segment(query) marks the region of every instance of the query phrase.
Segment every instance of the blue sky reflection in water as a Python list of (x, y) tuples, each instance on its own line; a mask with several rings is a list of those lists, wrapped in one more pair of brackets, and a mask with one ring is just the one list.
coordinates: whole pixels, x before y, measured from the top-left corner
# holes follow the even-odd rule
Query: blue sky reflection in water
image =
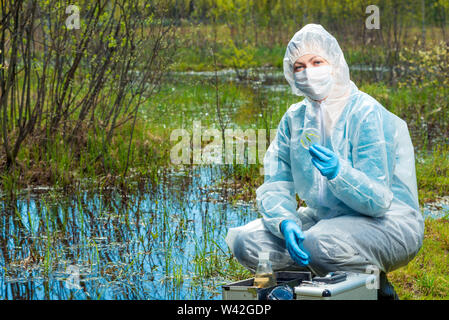
[(165, 172), (155, 188), (148, 185), (143, 192), (123, 195), (115, 191), (96, 193), (85, 192), (64, 197), (36, 196), (26, 196), (16, 201), (16, 208), (6, 201), (1, 201), (0, 270), (0, 299), (221, 299), (221, 285), (226, 281), (226, 270), (229, 253), (224, 240), (228, 228), (246, 223), (257, 217), (254, 205), (242, 201), (232, 205), (227, 197), (233, 190), (219, 187), (215, 183), (221, 180), (222, 173), (218, 167), (198, 167), (193, 170)]

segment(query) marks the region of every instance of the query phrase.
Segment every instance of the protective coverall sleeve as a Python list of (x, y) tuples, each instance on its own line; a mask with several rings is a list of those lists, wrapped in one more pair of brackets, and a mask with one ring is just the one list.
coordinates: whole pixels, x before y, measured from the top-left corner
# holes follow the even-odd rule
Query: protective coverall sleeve
[(359, 128), (355, 133), (352, 149), (352, 164), (347, 160), (340, 159), (341, 170), (335, 178), (328, 181), (329, 187), (336, 197), (353, 209), (362, 214), (374, 217), (382, 217), (389, 208), (393, 199), (393, 194), (390, 188), (393, 170), (388, 164), (387, 150), (380, 111), (372, 108), (361, 122)]
[(256, 199), (259, 210), (263, 217), (263, 221), (268, 230), (278, 238), (285, 239), (280, 229), (280, 224), (283, 220), (288, 219), (295, 221), (302, 228), (301, 221), (296, 210), (297, 205), (293, 179), (291, 170), (290, 155), (290, 132), (287, 118), (285, 114), (280, 123), (275, 137), (273, 141), (270, 145), (265, 155), (264, 159), (265, 181), (256, 191)]

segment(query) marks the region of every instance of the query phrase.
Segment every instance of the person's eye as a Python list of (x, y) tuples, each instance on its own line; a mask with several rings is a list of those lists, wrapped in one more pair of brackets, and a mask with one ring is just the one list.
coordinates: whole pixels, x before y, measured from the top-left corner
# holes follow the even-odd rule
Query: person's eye
[(315, 63), (313, 64), (319, 64), (324, 63), (322, 61), (318, 60), (317, 60), (313, 62)]
[(301, 66), (296, 66), (294, 69), (294, 71), (303, 71), (301, 70), (305, 67)]

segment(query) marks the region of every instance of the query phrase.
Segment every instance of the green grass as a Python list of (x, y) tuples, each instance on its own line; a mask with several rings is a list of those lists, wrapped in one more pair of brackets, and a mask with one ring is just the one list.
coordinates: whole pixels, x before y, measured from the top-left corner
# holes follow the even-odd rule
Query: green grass
[[(192, 130), (193, 121), (201, 121), (202, 126), (219, 128), (219, 117), (216, 105), (216, 92), (212, 80), (208, 81), (199, 79), (183, 79), (179, 76), (177, 83), (165, 85), (141, 110), (141, 117), (150, 124), (152, 130), (170, 130), (183, 127)], [(279, 92), (266, 90), (260, 91), (245, 84), (219, 81), (219, 105), (224, 122), (228, 128), (238, 127), (242, 129), (250, 128), (261, 129), (267, 127), (276, 128), (280, 119), (291, 104), (298, 101), (297, 97), (283, 91)]]
[(449, 218), (443, 218), (439, 219), (425, 219), (425, 237), (423, 242), (423, 246), (417, 256), (406, 266), (392, 272), (388, 276), (389, 280), (394, 286), (396, 291), (401, 299), (424, 299), (428, 300), (439, 299), (449, 299)]
[(447, 145), (436, 146), (433, 152), (418, 160), (416, 168), (420, 203), (432, 202), (437, 200), (439, 196), (449, 195), (449, 146)]
[[(103, 149), (102, 134), (93, 133), (90, 129), (85, 135), (80, 137), (81, 152), (78, 153), (63, 143), (62, 136), (46, 143), (44, 152), (43, 146), (30, 136), (24, 143), (24, 147), (20, 150), (17, 160), (18, 165), (12, 170), (0, 175), (0, 183), (4, 193), (8, 194), (18, 192), (22, 186), (46, 185), (61, 189), (69, 188), (83, 182), (88, 187), (94, 187), (98, 186), (106, 181), (108, 185), (118, 185), (126, 181), (127, 177), (123, 176), (128, 156), (128, 146), (131, 133), (131, 124), (130, 122), (118, 128), (106, 150)], [(134, 132), (127, 175), (132, 174), (136, 178), (142, 177), (151, 178), (158, 167), (168, 163), (169, 149), (169, 133), (151, 128), (148, 122), (138, 120)]]

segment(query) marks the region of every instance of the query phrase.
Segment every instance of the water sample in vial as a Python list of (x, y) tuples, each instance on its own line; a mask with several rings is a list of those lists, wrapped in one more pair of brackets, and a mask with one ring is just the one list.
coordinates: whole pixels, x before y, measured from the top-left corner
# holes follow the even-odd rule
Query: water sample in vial
[(265, 288), (274, 286), (277, 284), (275, 275), (272, 269), (271, 263), (269, 259), (269, 252), (259, 252), (259, 263), (256, 272), (253, 285), (259, 288)]

